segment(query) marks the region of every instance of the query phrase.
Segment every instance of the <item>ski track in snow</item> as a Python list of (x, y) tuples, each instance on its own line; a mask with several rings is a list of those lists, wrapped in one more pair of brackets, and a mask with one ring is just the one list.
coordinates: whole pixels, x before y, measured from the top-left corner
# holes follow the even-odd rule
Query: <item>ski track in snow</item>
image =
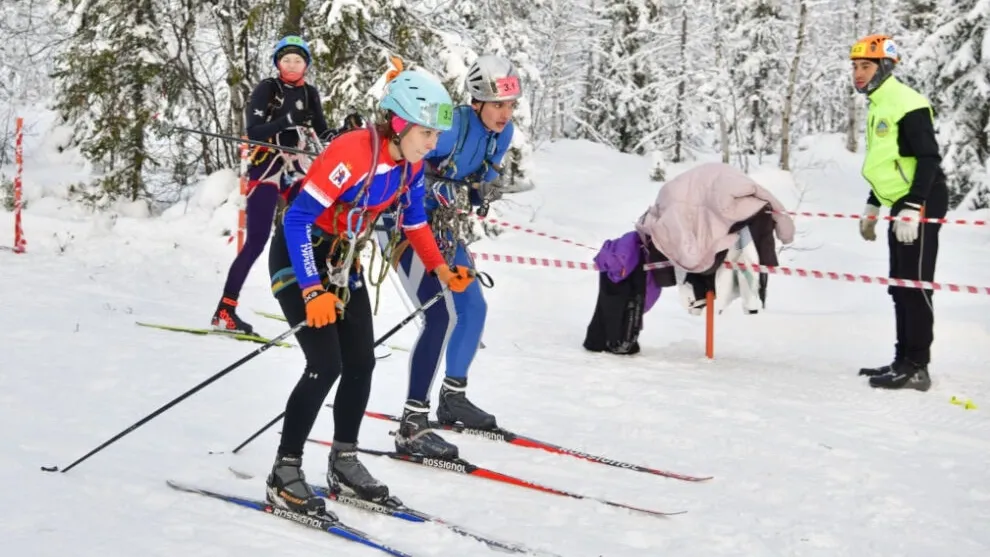
[[(618, 460), (716, 479), (699, 483), (676, 481), (453, 433), (444, 433), (470, 462), (552, 487), (638, 506), (689, 513), (663, 519), (380, 458), (363, 456), (364, 463), (410, 506), (491, 536), (568, 556), (885, 556), (978, 555), (990, 553), (990, 380), (986, 375), (990, 328), (987, 296), (936, 293), (937, 321), (932, 373), (935, 384), (929, 393), (872, 391), (855, 370), (888, 361), (893, 339), (892, 304), (883, 286), (771, 276), (767, 313), (749, 317), (733, 304), (716, 321), (716, 360), (704, 360), (704, 321), (685, 312), (671, 288), (646, 317), (640, 356), (626, 357), (586, 353), (580, 346), (596, 295), (596, 273), (484, 262), (497, 287), (487, 291), (490, 320), (470, 377), (472, 400), (497, 415), (501, 426), (531, 437)], [(234, 249), (218, 234), (232, 207), (160, 219), (87, 219), (38, 199), (25, 214), (28, 255), (0, 251), (0, 421), (0, 470), (25, 490), (0, 511), (0, 536), (16, 555), (48, 556), (175, 555), (375, 555), (379, 552), (214, 500), (170, 490), (166, 477), (258, 499), (278, 441), (276, 425), (237, 456), (229, 450), (281, 411), (304, 363), (297, 349), (273, 348), (66, 474), (42, 474), (38, 466), (67, 463), (255, 348), (254, 344), (140, 328), (135, 321), (207, 327)], [(493, 216), (594, 246), (626, 231), (656, 194), (645, 159), (620, 155), (584, 141), (552, 144), (536, 155), (536, 189), (493, 205)], [(840, 138), (829, 136), (797, 155), (795, 178), (807, 191), (799, 209), (795, 184), (774, 169), (754, 171), (791, 209), (859, 212), (867, 188), (858, 177), (859, 158), (842, 152)], [(862, 243), (853, 220), (798, 218), (798, 249), (782, 251), (782, 265), (884, 276), (887, 257), (884, 242)], [(413, 555), (489, 555), (486, 546), (438, 527), (378, 516), (330, 503), (346, 523)], [(990, 230), (945, 226), (937, 281), (990, 285), (990, 267), (972, 264), (990, 255)], [(591, 261), (592, 251), (515, 231), (473, 245), (474, 251)], [(405, 395), (408, 355), (399, 351), (378, 363), (369, 410), (399, 414)], [(279, 311), (267, 288), (267, 253), (256, 263), (242, 297), (242, 316), (270, 337), (285, 330), (285, 324), (253, 314), (252, 309)], [(382, 335), (406, 314), (393, 286), (384, 285), (376, 329)], [(367, 448), (390, 449), (392, 423), (366, 418), (360, 441)], [(309, 444), (304, 465), (311, 482), (324, 482), (327, 448)], [(332, 439), (330, 412), (324, 409), (311, 436)], [(410, 347), (419, 331), (412, 322), (388, 342)], [(0, 241), (6, 242), (14, 217), (0, 212)], [(952, 395), (975, 401), (976, 411), (949, 404)], [(254, 480), (234, 479), (227, 466), (252, 472)]]

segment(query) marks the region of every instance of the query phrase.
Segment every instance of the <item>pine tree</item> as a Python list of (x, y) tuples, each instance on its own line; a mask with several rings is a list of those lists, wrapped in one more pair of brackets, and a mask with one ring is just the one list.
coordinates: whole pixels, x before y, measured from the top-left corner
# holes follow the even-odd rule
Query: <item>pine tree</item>
[(90, 196), (93, 201), (108, 201), (121, 197), (136, 201), (146, 195), (146, 174), (159, 165), (151, 153), (155, 115), (162, 111), (169, 101), (164, 95), (171, 77), (163, 34), (158, 25), (156, 8), (152, 0), (135, 0), (120, 2), (109, 0), (62, 0), (62, 5), (74, 9), (77, 20), (76, 32), (68, 49), (60, 56), (58, 69), (53, 76), (58, 82), (56, 110), (74, 130), (70, 145), (79, 147), (84, 155), (100, 169), (98, 181), (99, 191)]
[(943, 151), (943, 166), (947, 174), (950, 192), (950, 206), (955, 207), (974, 189), (973, 199), (980, 199), (980, 194), (990, 189), (987, 165), (990, 160), (990, 61), (987, 57), (986, 45), (990, 39), (990, 3), (983, 0), (939, 0), (934, 32), (923, 42), (918, 58), (934, 65), (936, 69), (937, 93), (935, 100), (938, 127)]
[(787, 75), (786, 59), (782, 56), (785, 25), (779, 0), (741, 0), (735, 13), (735, 26), (732, 32), (732, 38), (735, 48), (734, 66), (732, 72), (734, 84), (742, 101), (741, 120), (736, 124), (741, 126), (742, 148), (745, 153), (760, 155), (771, 153), (779, 141), (778, 135), (782, 93), (786, 88), (783, 76)]
[(389, 58), (394, 55), (403, 58), (406, 70), (419, 66), (429, 70), (423, 63), (423, 52), (434, 40), (432, 34), (409, 4), (403, 0), (370, 0), (362, 2), (347, 0), (324, 0), (318, 11), (307, 14), (307, 26), (313, 50), (316, 84), (320, 90), (328, 122), (342, 122), (346, 115), (356, 111), (368, 116), (376, 114)]
[(935, 13), (937, 1), (933, 0), (905, 0), (896, 6), (899, 31), (894, 37), (900, 50), (901, 60), (898, 65), (898, 79), (930, 98), (934, 97), (937, 88), (936, 81), (937, 68), (932, 57), (924, 55), (922, 47), (925, 40), (935, 29)]
[(658, 146), (651, 136), (658, 126), (656, 121), (657, 99), (673, 92), (669, 81), (663, 79), (668, 73), (661, 64), (665, 62), (657, 52), (660, 47), (654, 38), (662, 32), (660, 1), (656, 0), (631, 0), (609, 3), (600, 8), (600, 17), (608, 22), (598, 44), (592, 82), (593, 97), (586, 100), (584, 110), (589, 129), (585, 130), (593, 140), (606, 143), (623, 152), (645, 153), (653, 150)]

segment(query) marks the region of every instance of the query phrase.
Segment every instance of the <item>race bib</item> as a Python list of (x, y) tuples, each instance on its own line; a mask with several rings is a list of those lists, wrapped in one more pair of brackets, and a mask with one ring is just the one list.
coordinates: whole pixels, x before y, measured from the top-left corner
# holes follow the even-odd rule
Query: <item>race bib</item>
[(514, 76), (510, 76), (503, 78), (499, 78), (495, 80), (496, 88), (500, 96), (510, 96), (519, 95), (521, 89), (518, 77)]

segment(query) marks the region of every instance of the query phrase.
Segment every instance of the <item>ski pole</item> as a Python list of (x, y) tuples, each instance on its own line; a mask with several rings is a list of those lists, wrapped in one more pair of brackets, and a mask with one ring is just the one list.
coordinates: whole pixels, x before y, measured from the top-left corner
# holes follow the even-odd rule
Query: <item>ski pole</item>
[(177, 131), (202, 135), (228, 141), (269, 148), (275, 150), (279, 150), (288, 153), (313, 157), (317, 157), (320, 153), (278, 145), (267, 142), (225, 135), (207, 131), (194, 129), (163, 123), (166, 133)]
[[(446, 291), (442, 290), (436, 294), (408, 315), (374, 343), (373, 347), (377, 347), (426, 310), (443, 298)], [(285, 410), (265, 425), (232, 450), (232, 453), (236, 454), (247, 445), (278, 422), (285, 416)]]
[[(414, 311), (410, 302), (407, 298), (407, 295), (398, 278), (395, 277), (396, 273), (391, 270), (389, 270), (387, 274), (390, 281), (395, 288), (407, 311)], [(423, 326), (422, 320), (417, 320), (417, 325), (420, 330)]]
[(199, 391), (285, 339), (291, 336), (304, 327), (307, 323), (303, 321), (258, 348), (191, 389), (174, 399), (98, 446), (66, 467), (61, 469), (57, 466), (46, 467), (42, 465), (41, 470), (48, 472), (66, 472), (153, 419), (185, 399)]

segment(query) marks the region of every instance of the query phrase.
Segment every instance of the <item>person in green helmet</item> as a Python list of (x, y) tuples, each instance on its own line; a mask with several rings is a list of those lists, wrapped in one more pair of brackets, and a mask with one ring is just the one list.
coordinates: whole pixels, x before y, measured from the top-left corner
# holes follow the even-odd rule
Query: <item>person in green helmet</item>
[[(867, 241), (875, 241), (880, 206), (889, 207), (892, 218), (887, 235), (891, 278), (933, 282), (938, 249), (940, 224), (925, 219), (942, 219), (948, 210), (948, 192), (935, 133), (932, 108), (926, 97), (894, 78), (893, 69), (900, 59), (897, 44), (888, 35), (870, 35), (856, 42), (850, 52), (854, 85), (858, 92), (867, 95), (869, 103), (866, 137), (866, 153), (862, 173), (872, 188), (860, 224), (860, 235)], [(934, 315), (932, 290), (909, 287), (891, 286), (887, 289), (895, 304), (896, 340), (893, 363), (875, 368), (862, 368), (859, 374), (869, 377), (870, 387), (890, 389), (909, 388), (925, 392), (932, 386), (928, 368), (933, 337)]]

